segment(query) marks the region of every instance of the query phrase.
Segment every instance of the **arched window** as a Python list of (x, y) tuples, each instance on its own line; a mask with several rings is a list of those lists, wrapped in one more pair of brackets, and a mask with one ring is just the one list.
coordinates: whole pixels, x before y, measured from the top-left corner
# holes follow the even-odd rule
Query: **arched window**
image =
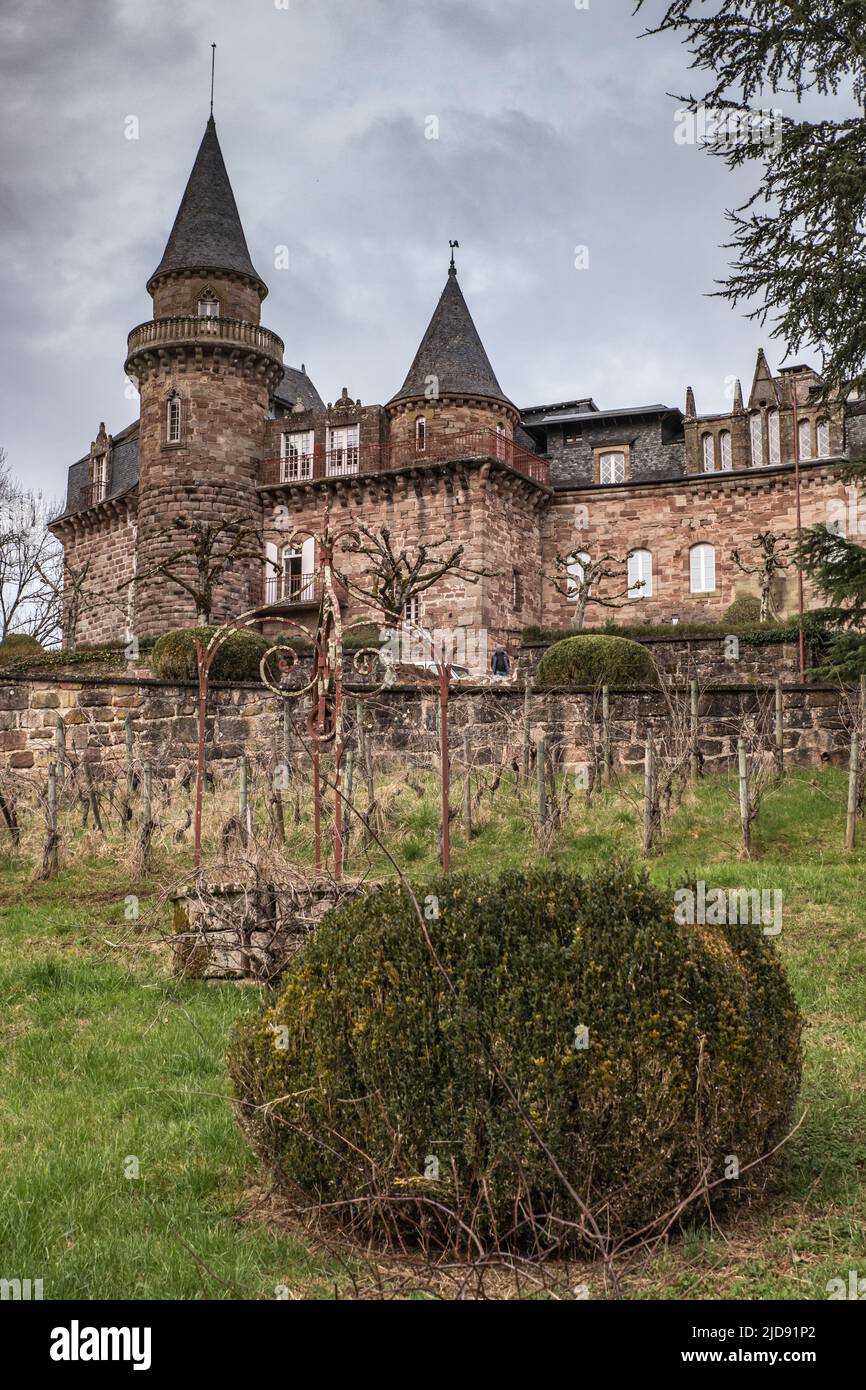
[(708, 473), (715, 470), (715, 453), (714, 438), (711, 433), (705, 433), (702, 437), (702, 445), (703, 471)]
[(424, 452), (426, 449), (427, 425), (426, 419), (423, 415), (416, 418), (415, 427), (415, 434), (416, 452)]
[(203, 318), (214, 318), (219, 316), (220, 305), (214, 291), (209, 288), (202, 291), (198, 301), (198, 317)]
[(768, 412), (767, 420), (768, 430), (768, 461), (770, 465), (781, 463), (780, 438), (780, 422), (778, 410)]
[(581, 552), (570, 555), (567, 564), (567, 596), (570, 601), (576, 601), (579, 596), (579, 586), (583, 583), (586, 567), (590, 562), (590, 557), (586, 552)]
[(166, 404), (166, 443), (179, 443), (181, 439), (181, 426), (182, 422), (180, 397), (175, 392), (169, 397)]
[(652, 597), (653, 587), (652, 554), (648, 550), (640, 549), (631, 552), (628, 557), (628, 598), (633, 599), (641, 599)]
[(750, 432), (752, 465), (756, 467), (762, 466), (764, 461), (762, 417), (760, 411), (755, 411), (750, 418)]
[(799, 455), (800, 459), (807, 460), (812, 458), (811, 429), (811, 421), (808, 419), (801, 419), (798, 424), (798, 433)]
[(715, 549), (711, 544), (701, 543), (692, 547), (690, 551), (690, 588), (692, 593), (707, 593), (715, 591)]
[(816, 433), (817, 437), (817, 458), (826, 458), (830, 456), (830, 445), (829, 422), (825, 417), (817, 421)]
[(730, 471), (732, 468), (732, 440), (730, 431), (722, 430), (719, 436), (721, 467), (723, 471)]

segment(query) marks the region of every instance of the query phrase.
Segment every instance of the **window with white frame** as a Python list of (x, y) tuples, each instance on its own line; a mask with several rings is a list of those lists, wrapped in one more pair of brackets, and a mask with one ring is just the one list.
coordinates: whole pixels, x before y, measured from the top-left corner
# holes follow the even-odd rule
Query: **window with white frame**
[(750, 433), (752, 465), (756, 467), (762, 466), (764, 461), (763, 444), (763, 430), (761, 413), (757, 411), (750, 416)]
[(627, 560), (628, 582), (628, 598), (637, 600), (653, 596), (653, 584), (652, 555), (648, 550), (638, 549), (630, 553)]
[(315, 596), (315, 542), (313, 537), (308, 537), (301, 543), (292, 543), (283, 547), (279, 598), (294, 602), (312, 601)]
[(329, 428), (328, 445), (327, 472), (328, 476), (338, 476), (357, 473), (359, 464), (359, 424)]
[(715, 549), (711, 544), (702, 543), (692, 547), (690, 551), (690, 588), (692, 593), (708, 593), (715, 591)]
[(313, 472), (314, 435), (312, 430), (284, 432), (281, 437), (282, 456), (281, 461), (281, 482), (287, 482), (310, 478)]
[(425, 416), (420, 416), (416, 418), (415, 427), (415, 438), (416, 452), (425, 452), (427, 439), (427, 424)]
[(202, 294), (198, 302), (198, 317), (203, 318), (214, 318), (218, 317), (220, 308), (219, 301), (211, 290), (206, 290)]
[(712, 433), (705, 433), (702, 438), (703, 471), (707, 473), (715, 471), (715, 458), (714, 439)]
[(179, 443), (181, 439), (181, 401), (179, 396), (172, 394), (168, 399), (166, 405), (166, 442), (170, 444)]
[(817, 421), (816, 431), (817, 443), (817, 458), (826, 458), (830, 456), (830, 442), (829, 421), (825, 417)]
[(719, 439), (721, 467), (722, 471), (728, 471), (732, 470), (732, 439), (730, 431), (724, 430), (720, 432)]
[(521, 572), (516, 569), (512, 569), (512, 611), (519, 612), (523, 606), (523, 585)]
[(590, 556), (584, 552), (569, 555), (566, 567), (567, 582), (566, 583), (568, 601), (576, 601), (579, 596), (579, 589), (585, 578), (586, 566), (590, 564)]
[(811, 423), (809, 419), (801, 419), (798, 423), (798, 435), (799, 455), (800, 459), (807, 460), (812, 458), (811, 428)]
[(603, 453), (599, 456), (599, 483), (608, 485), (625, 482), (625, 454), (621, 451), (611, 451)]
[(778, 410), (768, 412), (767, 420), (768, 430), (768, 464), (779, 464), (781, 460), (780, 437), (780, 419)]
[(93, 456), (91, 469), (92, 499), (95, 503), (101, 501), (106, 497), (108, 489), (109, 461), (108, 452)]
[(418, 595), (412, 595), (403, 603), (402, 620), (404, 624), (412, 626), (418, 626), (420, 618), (420, 607)]

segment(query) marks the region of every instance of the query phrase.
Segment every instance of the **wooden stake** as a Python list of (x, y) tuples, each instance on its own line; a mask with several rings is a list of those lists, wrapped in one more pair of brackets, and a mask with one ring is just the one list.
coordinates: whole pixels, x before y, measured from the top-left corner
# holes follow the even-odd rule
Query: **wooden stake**
[(65, 779), (66, 747), (65, 726), (61, 717), (57, 718), (55, 734), (55, 748), (57, 763), (57, 773), (58, 785), (62, 789)]
[(653, 845), (655, 822), (654, 795), (655, 789), (655, 775), (653, 737), (649, 735), (646, 740), (644, 766), (644, 814), (643, 851), (645, 855), (651, 852)]
[(784, 730), (783, 707), (783, 695), (781, 678), (777, 676), (775, 684), (775, 748), (776, 778), (777, 782), (781, 782), (784, 774)]
[(528, 785), (530, 761), (530, 723), (531, 707), (530, 703), (531, 691), (530, 685), (527, 680), (524, 691), (523, 724), (523, 746), (522, 769), (524, 785)]
[(536, 771), (537, 779), (538, 816), (540, 826), (544, 827), (547, 817), (546, 757), (546, 734), (541, 734), (537, 741), (536, 755), (537, 761)]
[(698, 683), (696, 679), (692, 679), (690, 683), (690, 777), (693, 784), (698, 781), (700, 774), (699, 727), (699, 704)]
[(464, 770), (464, 808), (463, 812), (465, 824), (465, 831), (467, 839), (472, 835), (472, 807), (469, 739), (468, 730), (464, 729), (462, 735)]
[(611, 778), (611, 752), (609, 687), (605, 684), (602, 688), (602, 756), (603, 762), (602, 775), (603, 785), (609, 786)]
[(124, 729), (126, 753), (127, 781), (127, 796), (131, 799), (134, 788), (133, 740), (132, 715), (127, 713), (124, 722)]
[(739, 738), (737, 745), (739, 793), (739, 804), (743, 849), (746, 856), (750, 855), (751, 841), (751, 824), (747, 751), (745, 739)]
[(859, 771), (859, 739), (856, 731), (851, 738), (849, 766), (846, 835), (845, 846), (846, 850), (853, 850), (855, 845)]

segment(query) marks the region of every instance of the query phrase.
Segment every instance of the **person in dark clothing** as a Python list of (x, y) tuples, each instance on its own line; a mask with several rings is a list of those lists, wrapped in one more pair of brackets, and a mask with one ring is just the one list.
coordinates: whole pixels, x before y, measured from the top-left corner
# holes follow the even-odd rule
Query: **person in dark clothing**
[(502, 644), (497, 643), (494, 650), (491, 666), (492, 672), (495, 676), (499, 676), (508, 677), (510, 670), (510, 663), (507, 651)]

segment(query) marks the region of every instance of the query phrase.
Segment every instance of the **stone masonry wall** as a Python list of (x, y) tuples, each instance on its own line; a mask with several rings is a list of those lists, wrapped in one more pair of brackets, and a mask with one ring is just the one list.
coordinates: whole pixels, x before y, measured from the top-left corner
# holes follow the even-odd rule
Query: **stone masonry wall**
[[(584, 551), (592, 555), (610, 553), (621, 559), (634, 548), (650, 550), (653, 562), (653, 596), (636, 598), (615, 609), (588, 608), (589, 623), (607, 619), (623, 625), (646, 621), (667, 622), (676, 614), (682, 622), (719, 620), (738, 593), (756, 593), (756, 582), (738, 570), (729, 555), (737, 546), (747, 563), (755, 563), (750, 537), (769, 529), (780, 537), (793, 537), (796, 527), (793, 468), (738, 475), (717, 473), (696, 479), (643, 486), (583, 489), (557, 493), (548, 515), (544, 544), (545, 601), (543, 623), (552, 627), (569, 627), (574, 606), (555, 590), (552, 579), (555, 555)], [(847, 501), (844, 486), (828, 465), (812, 465), (802, 469), (802, 518), (804, 527), (831, 517), (830, 507), (841, 508)], [(715, 546), (716, 586), (712, 593), (690, 593), (690, 548), (700, 542)], [(796, 608), (796, 582), (792, 576), (780, 582), (780, 612), (790, 615)], [(807, 581), (805, 588), (806, 607), (818, 601)]]
[[(57, 720), (65, 722), (67, 755), (115, 775), (125, 766), (125, 718), (131, 716), (136, 759), (150, 759), (159, 778), (185, 775), (194, 764), (196, 732), (196, 693), (193, 687), (119, 676), (107, 681), (81, 676), (62, 680), (5, 678), (0, 683), (0, 770), (45, 769), (54, 752)], [(228, 769), (242, 755), (280, 760), (282, 719), (281, 701), (257, 686), (214, 686), (207, 729), (209, 767)], [(785, 685), (785, 737), (791, 763), (809, 766), (828, 759), (842, 765), (847, 757), (852, 708), (858, 693), (824, 686)], [(364, 722), (373, 737), (377, 758), (390, 753), (399, 768), (421, 753), (432, 758), (436, 747), (437, 696), (434, 691), (398, 687), (364, 702)], [(504, 743), (519, 746), (524, 710), (524, 693), (512, 686), (452, 690), (449, 719), (456, 749), (466, 727), (478, 761), (499, 761)], [(531, 694), (529, 705), (531, 735), (548, 734), (565, 766), (591, 760), (593, 720), (598, 729), (600, 701), (593, 692), (557, 691)], [(773, 688), (752, 686), (706, 688), (701, 697), (701, 751), (707, 767), (728, 768), (735, 756), (736, 738), (744, 719), (772, 705)], [(618, 765), (635, 770), (640, 767), (648, 727), (664, 730), (669, 721), (668, 706), (660, 692), (611, 691), (612, 748)], [(292, 753), (304, 767), (308, 756), (298, 744)], [(350, 700), (349, 733), (355, 701)]]
[(136, 554), (136, 523), (134, 506), (123, 503), (101, 508), (88, 523), (65, 527), (63, 535), (67, 575), (67, 605), (69, 601), (69, 570), (79, 577), (86, 567), (76, 635), (76, 644), (125, 640), (131, 631), (131, 594), (128, 586), (135, 572)]

